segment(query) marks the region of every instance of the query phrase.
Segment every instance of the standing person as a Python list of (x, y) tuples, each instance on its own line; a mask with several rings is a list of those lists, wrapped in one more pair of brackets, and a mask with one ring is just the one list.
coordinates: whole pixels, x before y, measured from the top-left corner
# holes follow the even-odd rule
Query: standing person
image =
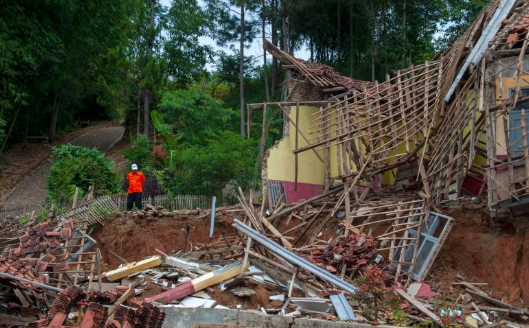
[(135, 203), (137, 210), (142, 210), (142, 198), (143, 186), (145, 182), (145, 177), (142, 172), (138, 171), (138, 167), (135, 163), (131, 165), (132, 172), (128, 173), (127, 177), (128, 187), (127, 207), (127, 211), (132, 211), (133, 203)]

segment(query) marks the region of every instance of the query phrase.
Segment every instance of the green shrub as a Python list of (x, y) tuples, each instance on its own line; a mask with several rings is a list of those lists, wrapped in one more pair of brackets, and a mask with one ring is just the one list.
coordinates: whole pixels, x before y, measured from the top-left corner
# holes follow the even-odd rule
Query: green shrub
[(253, 177), (256, 142), (249, 140), (241, 140), (237, 133), (229, 131), (225, 131), (220, 133), (205, 146), (193, 145), (187, 147), (179, 151), (176, 159), (177, 165), (176, 171), (170, 171), (163, 175), (162, 182), (165, 189), (179, 194), (215, 195), (220, 196), (223, 188), (231, 180), (236, 180), (242, 187), (246, 187)]
[(151, 155), (153, 148), (149, 141), (147, 136), (140, 134), (136, 138), (133, 142), (131, 147), (123, 152), (124, 156), (129, 160), (131, 164), (134, 163), (139, 165), (140, 170), (144, 171), (148, 171), (152, 164), (152, 159)]
[(52, 149), (52, 157), (54, 162), (47, 180), (49, 194), (48, 195), (49, 199), (55, 202), (61, 203), (72, 198), (77, 186), (80, 190), (82, 196), (89, 186), (95, 185), (95, 196), (119, 192), (119, 177), (113, 169), (113, 162), (107, 159), (104, 154), (96, 149), (91, 149), (84, 147), (69, 145), (63, 145)]

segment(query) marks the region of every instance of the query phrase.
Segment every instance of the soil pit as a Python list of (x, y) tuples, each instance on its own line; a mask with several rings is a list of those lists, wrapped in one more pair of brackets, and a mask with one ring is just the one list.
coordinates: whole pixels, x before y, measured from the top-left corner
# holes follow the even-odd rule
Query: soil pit
[[(458, 297), (464, 290), (463, 285), (453, 285), (459, 273), (469, 282), (484, 282), (490, 285), (478, 285), (485, 291), (496, 291), (492, 295), (499, 299), (515, 304), (521, 300), (529, 303), (529, 258), (524, 254), (529, 254), (529, 240), (528, 236), (529, 220), (525, 217), (491, 219), (481, 211), (463, 208), (449, 209), (442, 212), (454, 218), (455, 223), (435, 262), (426, 281), (431, 284), (432, 289), (446, 297)], [(229, 235), (236, 235), (236, 231), (231, 226), (233, 217), (217, 215), (213, 239), (209, 237), (209, 218), (190, 217), (183, 219), (168, 219), (158, 218), (154, 220), (133, 219), (126, 215), (121, 215), (107, 220), (92, 236), (97, 240), (104, 259), (103, 270), (115, 269), (122, 263), (107, 250), (112, 250), (130, 262), (140, 260), (146, 257), (158, 254), (157, 249), (165, 253), (170, 253), (184, 249), (185, 245), (187, 225), (191, 226), (189, 240), (192, 245), (203, 244), (222, 243), (222, 231)], [(245, 305), (242, 298), (237, 297), (228, 292), (219, 292), (214, 295), (218, 304), (232, 307), (238, 304)], [(336, 233), (341, 227), (340, 220), (332, 219), (318, 239), (325, 240), (335, 237)], [(297, 246), (301, 246), (320, 223), (323, 218), (318, 218)], [(294, 216), (288, 226), (293, 228), (302, 222)], [(286, 235), (296, 238), (304, 228), (301, 228)], [(278, 226), (279, 231), (288, 230), (285, 219)], [(260, 300), (254, 305), (267, 306), (267, 299)], [(224, 243), (221, 247), (228, 247)]]
[(138, 219), (133, 219), (127, 215), (112, 217), (105, 221), (105, 224), (90, 235), (97, 240), (104, 261), (103, 270), (110, 270), (116, 268), (123, 262), (109, 252), (113, 251), (129, 262), (138, 261), (150, 256), (159, 255), (158, 250), (167, 254), (181, 250), (185, 248), (187, 226), (190, 226), (189, 242), (192, 246), (198, 243), (209, 244), (222, 238), (222, 232), (225, 231), (227, 235), (234, 234), (235, 230), (231, 226), (232, 218), (228, 216), (217, 216), (215, 220), (215, 229), (213, 237), (209, 237), (210, 224), (208, 219), (189, 218), (185, 219), (170, 219), (158, 218), (154, 220)]
[(431, 270), (427, 281), (432, 283), (433, 288), (437, 287), (441, 290), (449, 291), (452, 286), (452, 294), (457, 297), (463, 290), (462, 286), (452, 285), (457, 274), (463, 275), (467, 282), (485, 282), (489, 285), (480, 285), (479, 288), (486, 291), (494, 290), (493, 296), (506, 302), (514, 304), (520, 304), (522, 299), (525, 303), (529, 302), (529, 245), (529, 220), (525, 217), (507, 217), (492, 219), (479, 211), (467, 209), (447, 210), (446, 214), (454, 218), (455, 223), (436, 260)]

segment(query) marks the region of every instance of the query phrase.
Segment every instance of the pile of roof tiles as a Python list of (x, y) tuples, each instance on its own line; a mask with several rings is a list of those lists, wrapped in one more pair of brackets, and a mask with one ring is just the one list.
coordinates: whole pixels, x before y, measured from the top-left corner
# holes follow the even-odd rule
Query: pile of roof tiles
[(97, 303), (90, 303), (81, 323), (78, 328), (105, 328), (106, 319), (108, 318), (108, 309), (102, 305)]
[(120, 323), (122, 327), (126, 325), (130, 327), (134, 324), (134, 320), (136, 313), (136, 311), (130, 307), (120, 306), (116, 309), (116, 312), (114, 316), (114, 320), (107, 325), (114, 327), (119, 325), (117, 324)]
[[(34, 263), (38, 263), (37, 259), (32, 258), (28, 259), (21, 259), (14, 261), (10, 259), (0, 258), (0, 272), (9, 274), (20, 278), (24, 278), (33, 281), (39, 282), (45, 284), (49, 282), (49, 278), (47, 275), (43, 275), (39, 276), (35, 270), (32, 264)], [(43, 293), (41, 289), (37, 288), (30, 284), (23, 281), (10, 280), (9, 283), (18, 288), (29, 291), (32, 295), (38, 299), (43, 299)]]
[[(344, 76), (338, 73), (331, 67), (327, 65), (321, 63), (315, 62), (310, 62), (299, 59), (297, 59), (301, 62), (306, 65), (309, 71), (320, 76), (324, 76), (333, 84), (345, 87), (346, 89), (350, 91), (354, 90), (360, 92), (374, 88), (377, 86), (375, 82), (363, 81)], [(383, 85), (379, 85), (379, 88), (386, 88), (387, 86)]]
[[(53, 268), (53, 272), (61, 272), (67, 270), (67, 264), (68, 254), (66, 250), (61, 247), (61, 243), (71, 238), (74, 227), (74, 223), (72, 219), (62, 221), (61, 229), (55, 229), (50, 221), (43, 222), (25, 231), (23, 235), (18, 238), (18, 246), (10, 249), (7, 258), (0, 257), (0, 272), (9, 274), (18, 277), (45, 284), (49, 284), (49, 276), (46, 272)], [(10, 283), (18, 288), (29, 291), (32, 295), (38, 299), (42, 299), (43, 294), (42, 290), (26, 282), (10, 280)]]
[(510, 28), (509, 33), (507, 40), (507, 42), (511, 47), (520, 40), (520, 34), (524, 33), (527, 29), (529, 26), (529, 14), (526, 14), (521, 20), (520, 24), (515, 25)]
[(133, 327), (142, 328), (140, 327), (151, 328), (160, 328), (164, 321), (165, 317), (165, 313), (161, 312), (158, 308), (149, 303), (144, 302), (140, 301), (129, 301), (129, 305), (137, 308), (133, 321)]
[(328, 271), (334, 273), (340, 272), (344, 267), (349, 269), (356, 268), (360, 268), (366, 266), (376, 260), (377, 252), (376, 242), (373, 236), (369, 236), (363, 235), (359, 236), (355, 235), (350, 235), (339, 242), (328, 245), (326, 248), (303, 253), (299, 254), (311, 262)]
[(15, 258), (22, 257), (28, 254), (52, 252), (60, 247), (61, 241), (66, 240), (71, 238), (74, 227), (74, 223), (72, 219), (64, 220), (59, 231), (52, 231), (54, 227), (50, 221), (40, 223), (24, 232), (24, 234), (19, 237), (19, 246), (15, 248), (10, 249), (9, 254), (9, 258)]
[(36, 321), (26, 326), (26, 328), (30, 328), (67, 327), (66, 322), (71, 311), (81, 305), (87, 306), (87, 309), (82, 318), (78, 328), (161, 328), (165, 318), (165, 314), (152, 305), (144, 302), (136, 301), (128, 301), (127, 306), (119, 305), (112, 320), (107, 323), (109, 315), (107, 307), (92, 300), (113, 300), (110, 304), (115, 302), (116, 298), (111, 294), (109, 298), (104, 295), (108, 292), (103, 293), (85, 292), (82, 288), (75, 286), (71, 286), (58, 294), (46, 317)]

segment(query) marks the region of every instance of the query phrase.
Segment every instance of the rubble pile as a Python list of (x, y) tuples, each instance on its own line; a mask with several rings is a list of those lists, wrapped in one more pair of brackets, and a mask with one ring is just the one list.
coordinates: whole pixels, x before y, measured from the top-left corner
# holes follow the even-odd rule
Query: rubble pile
[[(209, 215), (206, 211), (200, 209), (192, 210), (188, 210), (170, 211), (166, 210), (163, 206), (155, 206), (147, 204), (143, 210), (132, 212), (124, 212), (120, 214), (122, 215), (129, 216), (134, 219), (145, 219), (149, 220), (157, 218), (164, 218), (181, 219), (189, 217), (194, 217), (198, 219), (205, 218)], [(241, 213), (242, 209), (238, 205), (234, 206), (217, 208), (216, 211), (217, 215), (224, 215), (228, 214)]]
[(352, 269), (357, 269), (366, 266), (374, 261), (377, 256), (377, 249), (374, 237), (370, 236), (362, 236), (350, 235), (339, 242), (334, 244), (334, 243), (320, 250), (315, 250), (308, 253), (302, 251), (301, 255), (311, 262), (328, 271), (333, 273), (344, 272), (347, 268)]
[[(119, 305), (115, 308), (115, 315), (111, 319), (108, 308), (101, 304), (93, 301), (94, 298), (100, 299), (102, 295), (97, 296), (92, 292), (85, 292), (81, 287), (73, 286), (64, 290), (58, 294), (46, 317), (38, 320), (26, 326), (28, 328), (61, 327), (68, 323), (67, 327), (78, 321), (80, 328), (119, 328), (123, 327), (136, 328), (141, 328), (145, 327), (154, 328), (160, 328), (164, 321), (165, 314), (155, 307), (148, 303), (131, 301), (127, 302), (127, 306)], [(83, 313), (82, 306), (87, 306), (87, 311)]]
[[(504, 303), (462, 278), (457, 282), (460, 297), (454, 301), (446, 301), (448, 297), (444, 290), (432, 290), (427, 283), (414, 280), (404, 266), (398, 275), (395, 261), (390, 261), (388, 242), (383, 236), (387, 228), (361, 229), (362, 222), (376, 222), (381, 219), (374, 213), (388, 212), (387, 207), (363, 208), (357, 213), (359, 228), (345, 235), (347, 223), (338, 211), (333, 217), (327, 204), (339, 195), (331, 195), (326, 198), (284, 205), (279, 209), (261, 217), (256, 210), (261, 204), (241, 198), (241, 205), (216, 210), (216, 216), (231, 214), (230, 225), (213, 225), (216, 235), (207, 243), (192, 243), (190, 237), (185, 245), (130, 263), (120, 257), (123, 263), (104, 272), (100, 268), (104, 258), (91, 262), (97, 245), (87, 233), (87, 225), (72, 218), (57, 223), (50, 219), (29, 228), (3, 251), (8, 257), (0, 259), (0, 268), (7, 273), (0, 281), (12, 291), (8, 299), (13, 312), (25, 307), (39, 309), (41, 317), (26, 327), (49, 327), (76, 326), (85, 328), (106, 327), (161, 327), (164, 321), (164, 310), (184, 308), (233, 309), (256, 311), (262, 314), (309, 318), (321, 320), (377, 324), (413, 324), (433, 321), (441, 324), (448, 321), (478, 327), (491, 324), (520, 326), (512, 322), (526, 322), (529, 312), (523, 308)], [(211, 211), (205, 210), (170, 212), (161, 207), (148, 206), (142, 218), (135, 213), (122, 213), (106, 221), (100, 232), (113, 225), (132, 220), (140, 225), (154, 225), (166, 221), (182, 222), (181, 226), (188, 226), (187, 220), (193, 220), (196, 227), (194, 234), (209, 234)], [(32, 243), (51, 243), (44, 251), (13, 252), (14, 249), (33, 247), (30, 240), (38, 240)], [(275, 220), (278, 228), (263, 231), (262, 226), (272, 227)], [(379, 300), (374, 313), (371, 300)], [(385, 199), (380, 196), (375, 200), (380, 204)], [(57, 272), (56, 266), (67, 264)], [(155, 241), (156, 234), (148, 237)], [(28, 280), (18, 282), (17, 277)], [(51, 296), (54, 301), (46, 305)]]

